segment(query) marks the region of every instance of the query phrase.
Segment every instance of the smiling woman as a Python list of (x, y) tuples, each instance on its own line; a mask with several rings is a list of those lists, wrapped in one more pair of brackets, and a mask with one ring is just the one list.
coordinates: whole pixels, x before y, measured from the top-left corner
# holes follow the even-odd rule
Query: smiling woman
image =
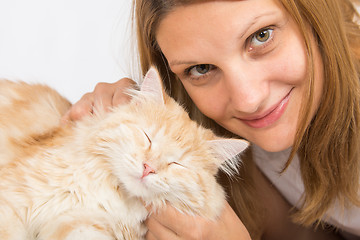
[[(259, 0), (237, 1), (198, 1), (178, 0), (164, 1), (134, 0), (141, 68), (144, 74), (152, 64), (158, 67), (167, 91), (188, 110), (192, 119), (222, 135), (230, 135), (244, 138), (250, 141), (253, 147), (247, 152), (239, 179), (231, 180), (221, 177), (224, 187), (229, 190), (231, 208), (227, 206), (218, 221), (210, 223), (197, 219), (196, 224), (191, 217), (175, 213), (171, 206), (163, 213), (151, 215), (147, 221), (149, 229), (147, 239), (188, 239), (197, 234), (206, 239), (239, 239), (239, 235), (244, 233), (241, 222), (245, 225), (253, 239), (337, 239), (341, 237), (332, 231), (328, 236), (321, 227), (314, 231), (314, 227), (321, 223), (338, 228), (341, 236), (351, 239), (350, 235), (360, 237), (360, 201), (359, 197), (360, 155), (360, 37), (359, 16), (350, 0)], [(104, 100), (123, 91), (114, 84), (110, 95), (103, 95)], [(90, 96), (97, 95), (97, 89)]]
[[(251, 1), (228, 1), (224, 2), (210, 2), (181, 7), (161, 21), (157, 31), (157, 41), (162, 52), (170, 63), (171, 71), (177, 75), (193, 102), (202, 113), (226, 129), (245, 138), (269, 151), (280, 151), (292, 146), (297, 124), (301, 99), (306, 89), (306, 50), (299, 30), (295, 23), (285, 11), (272, 1), (264, 1), (261, 8)], [(322, 81), (321, 59), (317, 50), (316, 54), (318, 79), (315, 91), (316, 95), (313, 107), (313, 115), (316, 109), (321, 95)], [(200, 11), (206, 11), (206, 15), (200, 15)], [(213, 29), (222, 29), (221, 34)], [(173, 27), (179, 22), (183, 23), (177, 27)], [(171, 65), (174, 61), (181, 64)], [(191, 16), (198, 16), (195, 21)]]

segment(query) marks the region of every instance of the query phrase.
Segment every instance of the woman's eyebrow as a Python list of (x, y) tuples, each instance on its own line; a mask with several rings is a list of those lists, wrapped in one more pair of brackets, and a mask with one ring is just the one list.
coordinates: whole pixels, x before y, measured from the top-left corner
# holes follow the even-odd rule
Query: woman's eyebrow
[[(239, 35), (239, 39), (243, 38), (250, 28), (252, 26), (258, 22), (260, 18), (261, 19), (272, 15), (275, 15), (279, 12), (275, 11), (266, 11), (260, 14), (259, 14), (251, 19), (245, 26), (246, 27), (241, 27), (244, 29)], [(195, 65), (199, 64), (198, 62), (190, 61), (185, 61), (174, 59), (169, 62), (169, 66), (171, 67), (181, 65)]]
[(258, 15), (251, 19), (251, 21), (250, 21), (245, 25), (244, 30), (240, 35), (239, 33), (239, 39), (243, 38), (244, 36), (250, 28), (252, 26), (256, 24), (259, 20), (260, 19), (273, 15), (276, 15), (277, 11), (267, 11), (269, 12), (265, 12)]
[(185, 61), (177, 60), (173, 60), (169, 62), (169, 63), (170, 68), (171, 66), (182, 65), (195, 65), (199, 63), (192, 61)]

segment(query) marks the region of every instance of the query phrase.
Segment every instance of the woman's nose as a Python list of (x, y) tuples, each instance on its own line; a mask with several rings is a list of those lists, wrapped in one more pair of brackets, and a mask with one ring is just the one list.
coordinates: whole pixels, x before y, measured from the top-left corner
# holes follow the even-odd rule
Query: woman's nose
[(232, 109), (233, 107), (236, 111), (249, 114), (257, 112), (267, 98), (269, 93), (269, 84), (267, 80), (266, 74), (260, 70), (255, 71), (251, 69), (243, 69), (242, 71), (237, 70), (229, 74), (225, 74), (225, 84), (229, 95), (229, 99)]

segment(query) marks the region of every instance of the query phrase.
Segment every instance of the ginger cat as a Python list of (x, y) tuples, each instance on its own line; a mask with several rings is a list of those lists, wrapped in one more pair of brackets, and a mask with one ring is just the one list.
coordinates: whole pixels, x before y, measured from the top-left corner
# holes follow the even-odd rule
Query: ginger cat
[(149, 214), (143, 204), (151, 204), (153, 211), (158, 211), (167, 201), (180, 211), (213, 219), (219, 215), (224, 204), (225, 196), (223, 189), (215, 180), (219, 168), (230, 174), (235, 173), (240, 160), (236, 156), (248, 146), (247, 142), (239, 139), (221, 139), (191, 120), (183, 108), (165, 93), (158, 74), (155, 68), (151, 68), (145, 77), (139, 90), (128, 90), (132, 97), (131, 102), (114, 108), (109, 112), (99, 111), (84, 119), (66, 126), (59, 126), (60, 119), (70, 106), (70, 103), (55, 91), (46, 86), (12, 82), (4, 80), (0, 83), (0, 239), (5, 240), (93, 240), (128, 239), (135, 240), (144, 239), (146, 229), (143, 222)]

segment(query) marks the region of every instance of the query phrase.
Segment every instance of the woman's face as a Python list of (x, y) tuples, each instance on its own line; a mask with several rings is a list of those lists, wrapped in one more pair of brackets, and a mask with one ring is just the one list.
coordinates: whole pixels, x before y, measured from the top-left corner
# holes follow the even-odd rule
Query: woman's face
[[(156, 33), (158, 43), (169, 64), (171, 69), (179, 78), (190, 96), (201, 112), (235, 134), (243, 137), (268, 151), (280, 151), (292, 146), (297, 126), (302, 97), (307, 88), (307, 62), (304, 41), (295, 22), (288, 15), (279, 3), (272, 0), (244, 0), (240, 1), (212, 1), (194, 4), (177, 8), (162, 20)], [(315, 100), (311, 113), (312, 117), (315, 113), (321, 96), (323, 80), (322, 60), (319, 55), (318, 48), (315, 48)]]

